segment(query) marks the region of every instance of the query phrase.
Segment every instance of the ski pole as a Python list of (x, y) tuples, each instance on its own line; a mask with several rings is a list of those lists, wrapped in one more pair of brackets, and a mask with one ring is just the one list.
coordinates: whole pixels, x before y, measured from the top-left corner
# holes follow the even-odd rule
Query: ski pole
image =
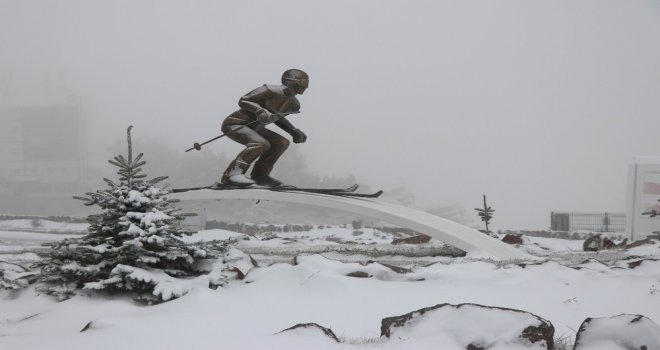
[[(221, 138), (227, 135), (227, 133), (224, 133), (216, 137), (206, 141), (200, 144), (201, 143), (194, 143), (192, 148), (187, 149), (185, 152), (188, 152), (194, 149), (199, 151), (203, 145), (204, 145)], [(235, 132), (240, 130), (245, 127), (249, 126), (258, 122), (258, 120), (253, 121), (247, 124), (243, 125), (236, 129), (231, 131), (231, 132)], [(288, 114), (295, 114), (300, 112), (295, 111), (297, 112), (289, 113), (282, 113), (272, 114), (276, 116), (281, 116), (277, 120), (281, 119), (282, 117), (287, 115)]]
[[(202, 146), (216, 140), (221, 138), (227, 135), (228, 134), (224, 133), (216, 137), (206, 141), (200, 144), (201, 143), (194, 143), (192, 148), (187, 149), (185, 152), (188, 152), (194, 149), (199, 151), (200, 149), (201, 151), (201, 146)], [(249, 125), (254, 123), (253, 121), (252, 123), (240, 126), (240, 127), (235, 130), (231, 132), (235, 132)]]

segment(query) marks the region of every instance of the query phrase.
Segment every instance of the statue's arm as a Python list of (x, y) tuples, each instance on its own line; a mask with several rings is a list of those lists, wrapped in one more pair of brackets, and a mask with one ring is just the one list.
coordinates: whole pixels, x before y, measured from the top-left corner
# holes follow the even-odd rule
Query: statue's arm
[(294, 130), (297, 130), (290, 121), (289, 121), (285, 118), (280, 118), (279, 120), (275, 122), (277, 126), (291, 135), (294, 133)]
[(263, 109), (259, 103), (260, 102), (264, 101), (270, 97), (271, 91), (264, 85), (248, 93), (240, 98), (238, 103), (241, 108), (250, 112), (256, 115), (260, 114)]
[(282, 118), (274, 123), (283, 130), (290, 134), (293, 138), (294, 143), (302, 143), (306, 141), (307, 137), (305, 133), (300, 130), (296, 128), (285, 118)]

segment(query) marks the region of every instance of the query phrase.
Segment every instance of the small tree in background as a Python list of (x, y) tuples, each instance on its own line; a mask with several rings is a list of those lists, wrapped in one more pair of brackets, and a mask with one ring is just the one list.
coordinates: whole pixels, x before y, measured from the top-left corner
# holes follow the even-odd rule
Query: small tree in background
[(487, 196), (483, 195), (483, 209), (479, 208), (475, 208), (475, 209), (478, 213), (478, 214), (481, 219), (485, 224), (485, 229), (484, 233), (489, 234), (490, 234), (490, 231), (488, 226), (493, 216), (494, 211), (495, 210), (488, 206), (487, 205), (486, 197)]
[(73, 197), (84, 201), (86, 206), (100, 206), (102, 213), (88, 216), (89, 227), (87, 235), (77, 239), (67, 239), (55, 244), (45, 260), (38, 265), (42, 267), (41, 281), (47, 286), (43, 290), (62, 299), (72, 296), (79, 289), (98, 291), (130, 293), (137, 298), (151, 302), (163, 301), (183, 295), (188, 291), (185, 279), (177, 278), (202, 274), (194, 268), (200, 259), (212, 257), (205, 245), (187, 245), (179, 237), (193, 233), (180, 228), (179, 223), (183, 218), (171, 203), (175, 202), (164, 197), (168, 192), (156, 185), (168, 177), (162, 176), (147, 180), (141, 169), (146, 164), (141, 153), (133, 158), (130, 126), (127, 131), (128, 152), (127, 157), (120, 155), (108, 161), (118, 168), (119, 183), (104, 179), (109, 188), (87, 193), (85, 197)]
[[(649, 215), (649, 217), (653, 218), (659, 215), (660, 215), (660, 211), (659, 213), (656, 209), (653, 209), (647, 212), (641, 214), (644, 215)], [(660, 203), (660, 200), (658, 200), (659, 201)]]
[(32, 227), (33, 228), (39, 228), (43, 226), (41, 219), (37, 218), (32, 218), (34, 219), (31, 219), (30, 223)]
[[(649, 211), (641, 214), (643, 215), (647, 215), (652, 218), (655, 218), (656, 216), (660, 216), (660, 211), (659, 213), (657, 209), (652, 209)], [(656, 234), (660, 234), (660, 231), (655, 231), (652, 233)], [(660, 202), (660, 200), (657, 201)]]

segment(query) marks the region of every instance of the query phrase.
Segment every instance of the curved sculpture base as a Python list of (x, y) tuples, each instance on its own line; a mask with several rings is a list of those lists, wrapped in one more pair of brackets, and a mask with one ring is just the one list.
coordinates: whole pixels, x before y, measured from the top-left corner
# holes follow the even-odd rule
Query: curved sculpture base
[(249, 189), (243, 190), (237, 189), (235, 190), (200, 190), (167, 195), (168, 197), (185, 201), (219, 199), (235, 199), (268, 200), (318, 206), (347, 211), (375, 218), (425, 234), (467, 252), (470, 256), (489, 257), (500, 260), (515, 259), (531, 259), (529, 255), (507, 244), (486, 235), (476, 230), (440, 217), (418, 210), (398, 205), (383, 202), (373, 199), (355, 198), (290, 191), (280, 192), (258, 189)]

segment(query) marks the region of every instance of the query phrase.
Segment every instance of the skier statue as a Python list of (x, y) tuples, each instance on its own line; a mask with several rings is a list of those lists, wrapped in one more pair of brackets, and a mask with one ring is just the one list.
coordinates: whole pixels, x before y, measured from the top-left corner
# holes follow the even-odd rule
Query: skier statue
[[(308, 87), (309, 77), (304, 71), (296, 69), (290, 69), (284, 72), (281, 79), (282, 85), (264, 85), (252, 91), (241, 97), (238, 103), (240, 109), (232, 113), (223, 121), (222, 132), (228, 137), (241, 144), (245, 147), (230, 164), (222, 176), (221, 185), (242, 186), (249, 186), (255, 184), (270, 187), (282, 186), (282, 182), (270, 176), (275, 163), (289, 146), (289, 141), (277, 133), (264, 127), (272, 122), (291, 135), (294, 143), (302, 143), (306, 141), (307, 135), (293, 126), (285, 117), (290, 114), (299, 113), (300, 104), (295, 95), (303, 94)], [(255, 161), (250, 177), (245, 176), (247, 171)]]

